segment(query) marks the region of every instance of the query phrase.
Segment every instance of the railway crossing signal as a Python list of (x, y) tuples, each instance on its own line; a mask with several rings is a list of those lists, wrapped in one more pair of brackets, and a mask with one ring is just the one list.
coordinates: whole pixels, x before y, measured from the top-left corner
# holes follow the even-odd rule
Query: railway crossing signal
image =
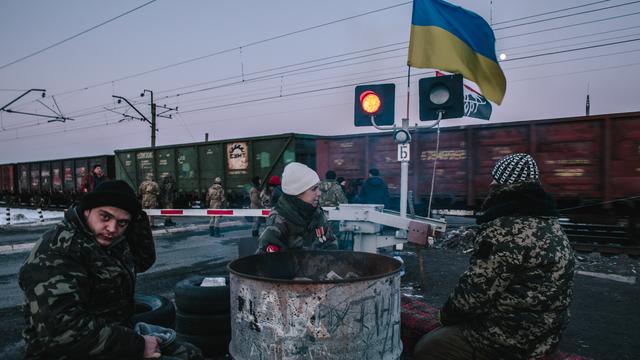
[(354, 124), (356, 127), (363, 126), (369, 126), (380, 125), (393, 125), (395, 122), (394, 114), (395, 102), (395, 84), (392, 83), (388, 84), (384, 84), (364, 85), (356, 86), (355, 91), (354, 114)]
[(464, 113), (463, 77), (459, 74), (455, 74), (419, 79), (419, 113), (421, 121), (439, 120), (439, 112), (442, 115), (440, 119), (454, 118), (461, 118)]

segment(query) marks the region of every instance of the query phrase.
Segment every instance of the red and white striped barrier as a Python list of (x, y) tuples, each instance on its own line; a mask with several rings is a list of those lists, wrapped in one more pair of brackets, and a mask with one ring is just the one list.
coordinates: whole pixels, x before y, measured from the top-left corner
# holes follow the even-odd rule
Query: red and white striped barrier
[(270, 213), (270, 209), (143, 209), (150, 216), (213, 216), (236, 217), (242, 217), (246, 216), (253, 217), (267, 217)]

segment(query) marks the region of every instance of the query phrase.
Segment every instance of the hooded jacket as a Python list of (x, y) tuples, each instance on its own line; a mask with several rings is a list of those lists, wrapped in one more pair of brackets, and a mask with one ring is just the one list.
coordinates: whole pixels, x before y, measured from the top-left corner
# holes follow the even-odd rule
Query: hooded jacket
[(306, 203), (295, 196), (283, 194), (275, 205), (266, 221), (266, 228), (260, 236), (257, 253), (265, 253), (267, 245), (276, 245), (281, 251), (288, 250), (295, 250), (304, 248), (323, 249), (336, 249), (335, 238), (330, 228), (329, 228), (327, 219), (321, 207), (315, 207)]
[(24, 311), (27, 324), (23, 336), (26, 342), (25, 359), (141, 359), (144, 349), (144, 338), (132, 330), (131, 318), (135, 310), (134, 293), (136, 273), (146, 271), (155, 261), (155, 249), (148, 219), (144, 213), (131, 223), (124, 236), (115, 240), (109, 247), (102, 247), (96, 241), (95, 236), (87, 226), (79, 208), (73, 207), (66, 212), (64, 220), (54, 228), (43, 234), (19, 271), (19, 284), (25, 294), (26, 300)]
[(477, 219), (480, 226), (474, 240), (474, 249), (468, 270), (460, 277), (458, 284), (441, 310), (441, 320), (444, 325), (461, 324), (466, 337), (475, 349), (501, 359), (536, 359), (554, 350), (569, 320), (569, 305), (571, 301), (575, 261), (570, 244), (557, 219), (557, 213), (552, 199), (536, 181), (501, 186), (491, 191), (483, 206), (484, 214)]
[(359, 194), (357, 202), (365, 204), (382, 204), (386, 206), (388, 205), (389, 196), (389, 192), (388, 187), (381, 177), (375, 176), (367, 178), (363, 184)]

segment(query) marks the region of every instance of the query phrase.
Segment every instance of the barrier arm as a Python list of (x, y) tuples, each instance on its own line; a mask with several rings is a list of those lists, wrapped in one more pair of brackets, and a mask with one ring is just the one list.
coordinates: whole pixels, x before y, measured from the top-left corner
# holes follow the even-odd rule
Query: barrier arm
[[(376, 253), (378, 248), (402, 244), (408, 241), (416, 244), (425, 245), (430, 239), (446, 231), (446, 221), (444, 220), (413, 216), (409, 217), (402, 217), (397, 213), (383, 212), (383, 205), (347, 204), (342, 204), (337, 207), (323, 208), (327, 211), (329, 220), (340, 221), (340, 231), (352, 232), (354, 236), (354, 251), (362, 251)], [(405, 231), (397, 231), (392, 235), (386, 235), (382, 233), (383, 225)]]

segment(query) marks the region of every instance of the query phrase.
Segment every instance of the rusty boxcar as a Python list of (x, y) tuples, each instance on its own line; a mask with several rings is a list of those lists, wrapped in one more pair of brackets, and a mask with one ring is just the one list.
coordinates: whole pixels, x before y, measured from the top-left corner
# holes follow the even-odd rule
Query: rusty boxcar
[[(489, 174), (496, 160), (510, 153), (525, 152), (532, 154), (538, 163), (544, 185), (558, 200), (560, 207), (592, 210), (606, 208), (627, 212), (637, 209), (640, 192), (640, 112), (592, 116), (441, 128), (433, 199), (435, 208), (453, 208), (477, 210), (488, 191), (491, 180)], [(397, 159), (397, 147), (390, 132), (377, 133), (324, 137), (317, 140), (317, 170), (322, 176), (327, 169), (335, 170), (337, 175), (354, 180), (366, 178), (368, 168), (378, 167), (392, 194), (399, 197), (400, 179), (400, 165)], [(409, 188), (416, 196), (416, 202), (427, 202), (430, 195), (431, 182), (436, 154), (437, 131), (419, 129), (412, 134), (409, 171)]]
[(95, 165), (101, 165), (107, 177), (112, 179), (115, 175), (114, 160), (114, 155), (99, 155), (101, 156), (81, 157), (39, 161), (0, 165), (1, 173), (1, 186), (0, 190), (4, 201), (9, 204), (16, 205), (39, 206), (67, 206), (72, 202), (78, 199), (79, 190), (83, 173), (90, 170)]

